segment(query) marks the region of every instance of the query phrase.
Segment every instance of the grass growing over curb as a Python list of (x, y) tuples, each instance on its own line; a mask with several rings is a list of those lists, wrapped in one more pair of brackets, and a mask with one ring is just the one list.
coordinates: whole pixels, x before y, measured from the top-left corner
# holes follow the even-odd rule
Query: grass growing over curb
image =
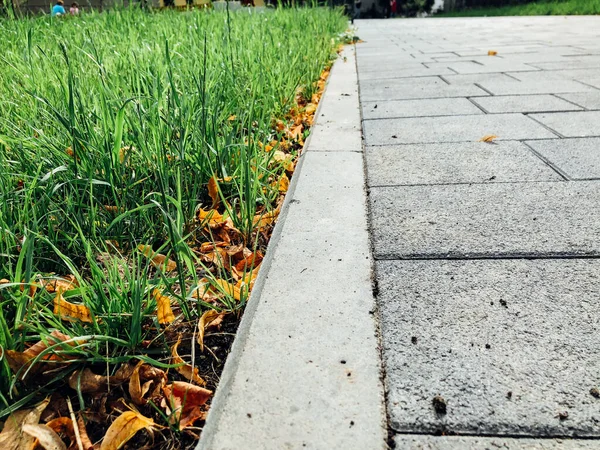
[[(169, 432), (185, 446), (182, 429), (194, 438), (194, 421), (203, 419), (207, 392), (191, 385), (213, 388), (217, 377), (210, 377), (211, 362), (197, 370), (195, 354), (205, 350), (202, 341), (206, 330), (232, 320), (241, 312), (253, 283), (294, 164), (325, 82), (320, 75), (332, 59), (347, 21), (338, 10), (299, 7), (260, 14), (243, 11), (232, 14), (202, 11), (150, 13), (137, 10), (114, 10), (77, 17), (0, 20), (2, 75), (0, 79), (0, 410), (0, 419), (49, 394), (55, 416), (66, 415), (72, 393), (75, 411), (88, 411), (84, 422), (94, 422), (92, 441), (101, 440), (112, 410), (124, 412), (132, 406), (165, 428), (151, 448), (171, 445)], [(204, 400), (193, 405), (185, 404), (187, 394)], [(113, 396), (105, 397), (106, 385), (113, 385)], [(140, 429), (152, 427), (139, 417)], [(181, 388), (183, 380), (191, 382), (182, 395)], [(111, 407), (97, 405), (101, 396)]]
[(541, 15), (595, 15), (600, 14), (600, 0), (565, 0), (563, 1), (541, 1), (518, 5), (510, 5), (498, 7), (487, 7), (467, 9), (460, 11), (436, 14), (434, 17), (471, 17), (494, 16), (518, 16)]

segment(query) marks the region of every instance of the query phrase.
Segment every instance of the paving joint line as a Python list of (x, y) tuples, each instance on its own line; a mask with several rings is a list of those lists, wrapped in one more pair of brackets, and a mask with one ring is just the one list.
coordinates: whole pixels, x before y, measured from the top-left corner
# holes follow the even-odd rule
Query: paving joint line
[(532, 147), (526, 142), (522, 142), (533, 154), (565, 180), (570, 182), (571, 178), (570, 177), (557, 166), (556, 166), (549, 160)]

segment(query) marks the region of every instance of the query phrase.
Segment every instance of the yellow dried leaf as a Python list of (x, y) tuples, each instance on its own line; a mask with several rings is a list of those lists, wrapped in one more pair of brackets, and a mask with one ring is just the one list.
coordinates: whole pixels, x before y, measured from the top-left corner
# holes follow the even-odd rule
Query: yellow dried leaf
[(497, 51), (491, 50), (488, 51), (488, 56), (495, 56), (497, 55)]
[(142, 244), (137, 247), (147, 258), (151, 260), (152, 264), (156, 267), (169, 272), (174, 270), (178, 267), (174, 260), (169, 259), (164, 255), (154, 252), (150, 245), (144, 245)]
[(309, 103), (306, 107), (305, 109), (305, 113), (308, 114), (313, 114), (316, 112), (317, 106), (317, 105), (313, 103)]
[(480, 139), (479, 142), (485, 142), (489, 143), (493, 142), (493, 140), (498, 138), (498, 136), (494, 135), (486, 135)]
[(279, 181), (278, 186), (278, 188), (279, 192), (283, 193), (287, 192), (287, 191), (289, 187), (290, 181), (286, 174), (283, 174)]
[(114, 421), (108, 429), (101, 445), (100, 450), (117, 450), (123, 446), (128, 441), (139, 431), (143, 429), (151, 429), (154, 425), (154, 421), (134, 411), (125, 411)]
[(208, 191), (209, 195), (212, 200), (211, 210), (212, 209), (217, 209), (220, 203), (218, 183), (215, 175), (214, 175), (209, 179), (208, 184)]
[(171, 307), (171, 298), (162, 294), (158, 289), (153, 289), (153, 296), (157, 303), (157, 319), (160, 324), (168, 324), (172, 323), (175, 319), (175, 317)]
[(204, 338), (205, 330), (215, 322), (220, 319), (219, 324), (222, 320), (225, 314), (212, 309), (209, 309), (203, 313), (199, 320), (198, 327), (198, 333), (197, 340), (202, 352), (204, 349)]
[(236, 300), (240, 301), (242, 296), (239, 288), (232, 284), (226, 281), (221, 279), (217, 279), (214, 283), (221, 288), (223, 292), (232, 297)]
[(172, 363), (179, 365), (176, 369), (179, 373), (187, 379), (201, 385), (205, 385), (205, 381), (199, 376), (199, 372), (198, 368), (186, 363), (179, 355), (177, 351), (177, 348), (181, 341), (180, 337), (177, 342), (173, 346), (171, 349)]
[(30, 436), (38, 439), (38, 445), (47, 450), (67, 450), (67, 447), (57, 433), (51, 428), (42, 424), (25, 424), (22, 429), (24, 433), (28, 434)]
[(232, 122), (232, 121), (236, 120), (237, 115), (236, 117), (236, 115), (231, 115), (230, 117), (229, 115), (228, 121)]
[(65, 277), (47, 280), (42, 280), (41, 283), (48, 293), (52, 293), (56, 292), (60, 289), (64, 292), (78, 287), (78, 283), (73, 275), (67, 275)]
[(200, 207), (198, 214), (198, 218), (201, 223), (207, 221), (209, 226), (212, 226), (220, 224), (224, 222), (223, 216), (217, 211), (213, 209), (207, 211), (201, 208)]
[(67, 321), (76, 321), (78, 320), (85, 323), (93, 323), (90, 310), (84, 305), (71, 303), (65, 300), (62, 295), (62, 290), (59, 289), (54, 299), (54, 314)]
[(257, 214), (253, 219), (253, 223), (255, 227), (262, 228), (273, 224), (276, 220), (279, 214), (279, 210), (275, 210), (264, 214)]

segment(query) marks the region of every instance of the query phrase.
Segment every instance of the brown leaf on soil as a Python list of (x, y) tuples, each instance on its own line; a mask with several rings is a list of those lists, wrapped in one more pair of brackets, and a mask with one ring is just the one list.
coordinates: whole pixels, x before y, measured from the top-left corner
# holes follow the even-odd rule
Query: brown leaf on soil
[(78, 427), (83, 450), (93, 450), (94, 446), (89, 437), (87, 430), (86, 425), (81, 415), (78, 415), (77, 419), (77, 423)]
[(198, 368), (186, 363), (179, 355), (177, 351), (177, 348), (181, 341), (181, 336), (171, 349), (172, 360), (172, 364), (180, 365), (176, 369), (178, 373), (179, 373), (187, 379), (201, 385), (205, 385), (205, 381), (199, 376), (199, 370)]
[(66, 436), (70, 441), (71, 445), (76, 441), (74, 429), (72, 420), (68, 417), (60, 417), (55, 419), (54, 419), (47, 423), (46, 426), (53, 430), (57, 434)]
[(170, 324), (175, 320), (175, 316), (172, 310), (171, 305), (171, 298), (162, 294), (158, 289), (153, 289), (153, 295), (157, 303), (157, 319), (160, 324)]
[(170, 416), (171, 423), (179, 422), (179, 429), (181, 430), (193, 424), (196, 420), (205, 418), (206, 411), (201, 408), (212, 395), (212, 391), (202, 388), (186, 382), (178, 382), (165, 386), (163, 390), (165, 397), (162, 405)]
[(78, 320), (85, 323), (93, 323), (90, 310), (85, 305), (79, 304), (74, 304), (64, 300), (61, 289), (59, 289), (54, 299), (54, 308), (53, 312), (63, 320), (72, 322)]
[(497, 51), (491, 50), (488, 51), (488, 56), (495, 56), (497, 55)]
[(75, 390), (81, 390), (82, 393), (92, 393), (101, 391), (106, 389), (109, 380), (107, 376), (94, 374), (88, 367), (82, 370), (84, 371), (76, 370), (69, 378), (68, 383), (71, 388)]
[(33, 408), (24, 410), (16, 411), (6, 419), (3, 430), (0, 434), (0, 449), (5, 450), (33, 450), (36, 439), (30, 435), (23, 432), (23, 425), (38, 424), (42, 413), (48, 404), (50, 399), (46, 399)]
[[(51, 339), (47, 339), (47, 343), (41, 340), (23, 352), (20, 352), (12, 350), (6, 350), (5, 354), (6, 360), (12, 370), (15, 374), (22, 370), (21, 380), (25, 380), (25, 374), (28, 370), (28, 375), (39, 373), (43, 366), (42, 364), (37, 364), (33, 367), (29, 367), (32, 360), (49, 347), (54, 345), (61, 341), (65, 341), (71, 338), (56, 330), (50, 334), (57, 340)], [(54, 360), (59, 361), (68, 359), (53, 352), (43, 356), (40, 361)]]
[(242, 272), (246, 269), (252, 267), (256, 267), (263, 261), (263, 256), (261, 252), (257, 251), (256, 253), (252, 253), (243, 259), (238, 262), (235, 266), (235, 268), (238, 272)]
[(211, 209), (217, 209), (220, 203), (218, 182), (215, 175), (214, 175), (209, 179), (208, 184), (208, 191), (209, 195), (212, 200), (212, 202)]
[(100, 450), (117, 450), (123, 446), (128, 441), (139, 431), (143, 429), (151, 429), (154, 425), (154, 421), (134, 411), (125, 411), (114, 421), (108, 429), (101, 445)]
[(150, 245), (145, 245), (141, 244), (136, 248), (144, 254), (144, 256), (151, 260), (154, 267), (159, 268), (167, 272), (171, 272), (177, 268), (176, 262), (159, 253), (154, 252)]
[(67, 447), (60, 437), (54, 430), (43, 424), (25, 424), (22, 428), (24, 433), (38, 440), (38, 446), (41, 446), (45, 450), (67, 450)]
[(209, 309), (203, 313), (199, 320), (198, 327), (198, 332), (197, 341), (202, 352), (204, 349), (204, 339), (205, 331), (213, 327), (219, 327), (221, 324), (225, 315), (225, 311), (220, 313), (217, 310)]
[(498, 138), (498, 136), (494, 135), (486, 135), (480, 139), (479, 142), (484, 142), (489, 143), (493, 142), (493, 140)]

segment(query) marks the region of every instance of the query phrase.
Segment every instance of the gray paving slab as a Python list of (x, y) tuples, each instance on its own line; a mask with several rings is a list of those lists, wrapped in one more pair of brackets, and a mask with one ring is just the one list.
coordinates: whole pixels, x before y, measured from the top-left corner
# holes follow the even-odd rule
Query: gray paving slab
[(558, 96), (585, 108), (589, 110), (600, 110), (600, 91), (595, 92), (581, 93), (559, 94)]
[(561, 181), (562, 177), (541, 160), (523, 143), (512, 141), (504, 141), (493, 145), (482, 145), (482, 143), (451, 143), (368, 147), (365, 152), (368, 172), (368, 183), (370, 187), (381, 186), (425, 184), (478, 183), (528, 181)]
[(364, 81), (360, 80), (360, 85), (361, 101), (397, 100), (404, 99), (438, 98), (451, 97), (460, 97), (488, 95), (488, 93), (474, 85), (449, 85), (437, 77), (421, 77), (417, 78), (404, 78), (400, 80), (368, 80)]
[(466, 98), (441, 98), (438, 99), (398, 100), (386, 101), (362, 102), (362, 109), (363, 119), (399, 118), (402, 117), (420, 117), (435, 116), (483, 114), (483, 111)]
[(385, 259), (467, 257), (548, 257), (570, 255), (600, 256), (600, 183), (592, 181), (576, 182), (505, 183), (464, 185), (433, 185), (372, 188), (370, 192), (374, 252), (376, 257)]
[(486, 59), (480, 59), (471, 61), (451, 62), (439, 62), (428, 64), (427, 65), (431, 68), (447, 67), (459, 74), (473, 74), (482, 73), (505, 72), (514, 72), (535, 70), (535, 67), (518, 62), (512, 62), (510, 61), (492, 57), (486, 57)]
[(394, 436), (395, 450), (597, 450), (600, 446), (599, 440), (571, 439), (542, 439), (520, 438), (457, 436), (401, 435)]
[[(598, 304), (598, 283), (600, 279), (600, 260), (572, 260), (395, 261), (377, 262), (383, 353), (387, 375), (388, 407), (391, 428), (398, 432), (556, 437), (567, 436), (600, 437), (600, 400), (589, 393), (599, 384), (600, 335), (597, 331), (600, 315)], [(446, 406), (446, 413), (434, 409), (433, 398), (441, 396)], [(568, 413), (564, 420), (558, 415)]]
[[(363, 122), (363, 131), (367, 145), (388, 145), (408, 143), (468, 142), (475, 142), (487, 135), (496, 135), (498, 140), (514, 140), (552, 138), (557, 136), (523, 114), (495, 114), (493, 115), (470, 115), (443, 117), (408, 118), (392, 119), (368, 120)], [(495, 145), (482, 143), (482, 148), (488, 145)]]
[(582, 108), (555, 96), (543, 94), (541, 95), (494, 96), (473, 98), (473, 101), (490, 113), (523, 113), (538, 112), (561, 111), (580, 111)]
[(441, 67), (443, 68), (432, 69), (425, 66), (419, 67), (401, 68), (372, 71), (361, 73), (360, 79), (363, 81), (369, 80), (390, 79), (421, 77), (429, 77), (434, 76), (455, 74), (450, 69)]
[(554, 80), (546, 80), (542, 79), (539, 81), (517, 81), (517, 80), (501, 82), (481, 82), (480, 86), (495, 95), (520, 95), (543, 94), (553, 94), (577, 92), (585, 92), (594, 91), (594, 88), (573, 80), (563, 80), (558, 82)]
[(451, 75), (443, 75), (443, 79), (450, 83), (452, 85), (459, 85), (480, 83), (489, 82), (493, 83), (496, 82), (513, 81), (515, 79), (503, 73), (486, 73), (484, 74), (473, 74)]
[(581, 112), (551, 113), (543, 114), (531, 114), (530, 117), (542, 123), (551, 129), (566, 137), (577, 137), (600, 136), (600, 111), (583, 111)]
[(526, 143), (531, 147), (562, 173), (572, 180), (600, 179), (600, 138), (576, 138), (570, 139), (530, 141)]

